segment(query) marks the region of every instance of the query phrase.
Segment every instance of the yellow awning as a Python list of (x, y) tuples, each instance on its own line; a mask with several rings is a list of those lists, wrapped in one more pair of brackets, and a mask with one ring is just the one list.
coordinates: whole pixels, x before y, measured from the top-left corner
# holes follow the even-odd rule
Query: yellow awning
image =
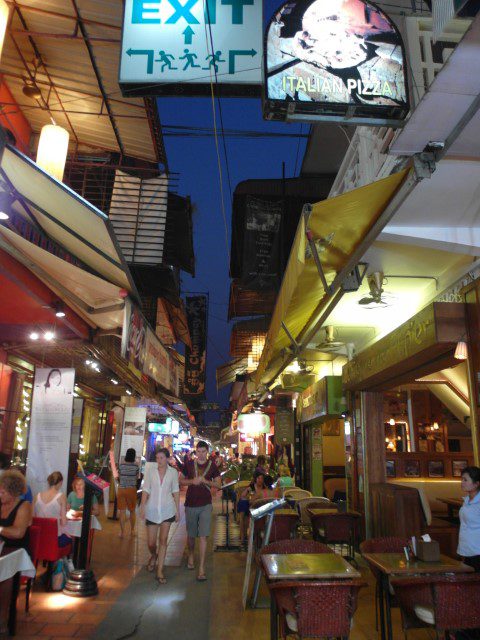
[[(314, 204), (308, 222), (308, 228), (316, 244), (328, 286), (332, 283), (336, 275), (346, 266), (354, 253), (385, 210), (400, 187), (406, 179), (409, 169), (405, 169), (384, 179), (333, 198)], [(268, 370), (284, 349), (291, 346), (291, 341), (282, 326), (282, 321), (290, 333), (297, 341), (303, 329), (307, 326), (322, 302), (326, 304), (330, 297), (323, 285), (306, 236), (305, 222), (303, 216), (300, 220), (279, 294), (276, 303), (262, 355), (255, 377), (255, 385), (268, 382), (274, 372)]]
[(247, 358), (237, 358), (223, 365), (217, 367), (216, 372), (217, 390), (222, 388), (234, 382), (238, 374), (245, 373), (247, 368)]

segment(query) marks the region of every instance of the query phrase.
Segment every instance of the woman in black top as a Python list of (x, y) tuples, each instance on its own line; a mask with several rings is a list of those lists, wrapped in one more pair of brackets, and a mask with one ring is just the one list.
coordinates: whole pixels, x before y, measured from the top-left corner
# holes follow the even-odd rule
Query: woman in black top
[[(0, 541), (4, 542), (2, 555), (20, 548), (28, 549), (29, 539), (29, 528), (32, 518), (32, 505), (20, 497), (26, 492), (26, 481), (20, 472), (13, 470), (4, 472), (0, 477)], [(0, 582), (0, 634), (5, 631), (8, 612), (9, 594), (11, 587), (11, 581)]]
[(23, 548), (28, 549), (29, 538), (28, 531), (32, 518), (32, 505), (20, 497), (26, 492), (26, 483), (23, 475), (17, 471), (13, 470), (4, 472), (0, 477), (0, 540), (5, 542), (4, 550), (19, 548)]

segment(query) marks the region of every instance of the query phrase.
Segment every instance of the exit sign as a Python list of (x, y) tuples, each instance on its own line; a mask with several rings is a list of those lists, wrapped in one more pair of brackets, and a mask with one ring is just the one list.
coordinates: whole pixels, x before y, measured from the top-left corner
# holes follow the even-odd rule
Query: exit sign
[(210, 95), (211, 83), (222, 88), (225, 95), (260, 95), (263, 41), (262, 28), (262, 0), (125, 0), (119, 82), (124, 96), (155, 95)]

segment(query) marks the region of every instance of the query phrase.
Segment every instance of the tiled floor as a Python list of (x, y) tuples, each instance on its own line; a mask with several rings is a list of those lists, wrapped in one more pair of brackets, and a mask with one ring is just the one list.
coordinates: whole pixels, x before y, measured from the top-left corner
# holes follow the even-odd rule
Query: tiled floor
[[(34, 590), (31, 599), (31, 610), (29, 614), (23, 613), (24, 595), (22, 590), (18, 605), (19, 611), (18, 640), (38, 639), (89, 638), (102, 620), (107, 617), (114, 602), (143, 568), (149, 556), (145, 540), (145, 528), (141, 524), (137, 538), (118, 539), (118, 523), (102, 519), (103, 531), (96, 534), (92, 565), (98, 581), (99, 595), (89, 599), (74, 599), (59, 593), (45, 593), (39, 584)], [(214, 552), (210, 580), (201, 587), (210, 590), (210, 611), (204, 611), (210, 620), (210, 631), (204, 639), (196, 629), (195, 620), (191, 622), (192, 630), (186, 635), (193, 640), (269, 640), (269, 609), (242, 610), (242, 591), (246, 554), (238, 552)], [(351, 640), (371, 640), (379, 637), (375, 629), (373, 581), (367, 568), (361, 566), (361, 572), (370, 585), (360, 592), (359, 605), (354, 619)], [(168, 584), (158, 587), (152, 578), (152, 590), (156, 589), (156, 597), (163, 598), (174, 592), (185, 600), (183, 585), (189, 572), (176, 569), (166, 573), (169, 578)], [(171, 529), (171, 539), (167, 559), (167, 565), (178, 568), (181, 563), (186, 539), (183, 522)], [(425, 640), (436, 637), (430, 630), (412, 631), (408, 635), (409, 640)], [(394, 639), (403, 639), (398, 610), (393, 610)], [(165, 638), (178, 637), (174, 629), (165, 630)], [(181, 623), (172, 615), (169, 624), (175, 627)], [(268, 595), (264, 584), (259, 595), (265, 600)], [(131, 637), (147, 640), (140, 630)], [(183, 618), (181, 624), (186, 625)]]

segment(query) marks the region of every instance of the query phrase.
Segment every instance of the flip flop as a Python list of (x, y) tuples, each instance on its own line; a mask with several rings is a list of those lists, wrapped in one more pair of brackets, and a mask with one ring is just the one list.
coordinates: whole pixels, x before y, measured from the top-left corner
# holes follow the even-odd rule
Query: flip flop
[(196, 579), (200, 582), (207, 581), (207, 578), (205, 574), (199, 574)]
[(188, 570), (193, 570), (195, 569), (195, 565), (193, 564), (191, 564), (187, 562), (187, 566), (186, 564)]
[(166, 578), (165, 577), (161, 577), (157, 576), (156, 579), (157, 580), (159, 584), (166, 584), (167, 582)]
[(154, 557), (152, 556), (148, 562), (146, 566), (147, 571), (149, 572), (153, 572), (155, 568), (157, 560), (156, 556)]

